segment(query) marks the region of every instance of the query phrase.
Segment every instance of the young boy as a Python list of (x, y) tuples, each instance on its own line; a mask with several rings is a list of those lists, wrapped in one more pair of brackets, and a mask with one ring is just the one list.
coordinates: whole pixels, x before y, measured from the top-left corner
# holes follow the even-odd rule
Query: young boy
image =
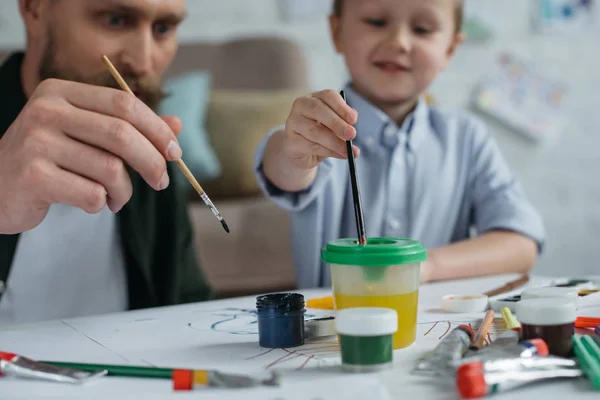
[[(320, 250), (326, 242), (342, 237), (357, 237), (345, 143), (348, 138), (353, 140), (367, 236), (404, 237), (420, 240), (428, 250), (428, 259), (421, 271), (422, 282), (503, 273), (526, 272), (532, 268), (544, 242), (544, 228), (540, 216), (528, 201), (482, 123), (470, 116), (445, 112), (429, 107), (423, 99), (424, 93), (438, 74), (445, 69), (461, 42), (462, 0), (336, 0), (330, 21), (332, 37), (337, 51), (344, 56), (352, 80), (345, 88), (348, 106), (336, 90), (326, 90), (296, 99), (285, 125), (270, 132), (258, 148), (256, 155), (256, 174), (266, 195), (292, 215), (294, 259), (298, 288), (330, 286), (329, 270), (320, 260)], [(469, 238), (473, 227), (479, 236)]]

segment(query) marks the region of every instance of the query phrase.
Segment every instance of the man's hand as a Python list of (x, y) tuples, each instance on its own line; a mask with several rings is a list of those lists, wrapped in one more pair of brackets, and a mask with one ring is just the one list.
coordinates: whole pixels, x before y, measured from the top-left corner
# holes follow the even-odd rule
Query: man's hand
[(181, 129), (181, 122), (175, 117), (159, 117), (140, 100), (124, 91), (61, 80), (46, 80), (39, 85), (22, 111), (0, 141), (0, 234), (20, 233), (33, 228), (43, 220), (51, 203), (61, 203), (71, 205), (92, 213), (97, 213), (107, 205), (114, 212), (119, 211), (132, 197), (132, 185), (126, 169), (127, 164), (139, 173), (150, 186), (157, 190), (164, 190), (170, 182), (166, 170), (166, 160), (181, 159), (181, 150), (177, 142), (177, 135)]

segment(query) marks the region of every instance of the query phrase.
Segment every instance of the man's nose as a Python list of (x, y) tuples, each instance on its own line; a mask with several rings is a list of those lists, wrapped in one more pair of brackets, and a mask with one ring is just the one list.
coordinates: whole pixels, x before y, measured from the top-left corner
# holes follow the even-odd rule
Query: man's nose
[(122, 55), (122, 62), (126, 69), (136, 76), (143, 76), (151, 74), (153, 67), (153, 53), (154, 39), (151, 33), (145, 31), (141, 32), (136, 32), (135, 36), (133, 35), (129, 36), (124, 48)]

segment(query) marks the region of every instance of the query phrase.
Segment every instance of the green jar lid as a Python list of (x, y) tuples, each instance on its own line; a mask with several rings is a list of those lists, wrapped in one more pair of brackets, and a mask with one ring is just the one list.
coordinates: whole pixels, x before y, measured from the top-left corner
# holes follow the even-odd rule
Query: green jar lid
[(419, 241), (409, 239), (393, 238), (382, 238), (375, 237), (367, 239), (367, 245), (358, 244), (357, 239), (351, 238), (338, 239), (330, 242), (323, 248), (321, 253), (322, 257), (321, 260), (329, 264), (367, 266), (371, 266), (375, 267), (418, 263), (427, 260), (427, 250), (423, 247)]

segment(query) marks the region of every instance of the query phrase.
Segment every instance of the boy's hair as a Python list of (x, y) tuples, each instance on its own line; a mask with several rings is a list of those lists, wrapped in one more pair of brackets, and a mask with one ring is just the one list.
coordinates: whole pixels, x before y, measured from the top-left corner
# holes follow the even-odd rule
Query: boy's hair
[[(463, 6), (464, 0), (458, 0), (455, 12), (456, 33), (459, 33), (461, 31), (463, 23)], [(334, 0), (333, 7), (333, 14), (338, 17), (342, 16), (343, 4), (343, 0)]]

